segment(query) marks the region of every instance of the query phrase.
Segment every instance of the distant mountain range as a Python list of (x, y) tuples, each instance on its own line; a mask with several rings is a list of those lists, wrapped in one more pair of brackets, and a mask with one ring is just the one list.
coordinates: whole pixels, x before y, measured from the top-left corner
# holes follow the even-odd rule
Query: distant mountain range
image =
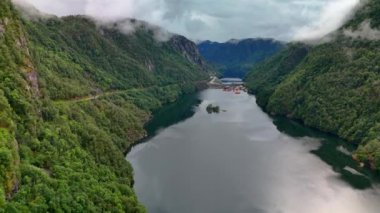
[(205, 41), (198, 43), (198, 47), (201, 54), (209, 63), (213, 64), (218, 71), (225, 77), (244, 77), (247, 72), (256, 64), (272, 56), (284, 47), (284, 43), (282, 42), (271, 39), (246, 39), (240, 40), (232, 39), (224, 43), (215, 42), (209, 41)]

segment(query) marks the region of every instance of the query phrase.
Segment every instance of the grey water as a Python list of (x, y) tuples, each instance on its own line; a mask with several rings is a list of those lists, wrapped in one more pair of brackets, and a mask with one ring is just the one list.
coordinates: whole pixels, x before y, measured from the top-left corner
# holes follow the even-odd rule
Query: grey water
[[(188, 96), (156, 113), (155, 118), (146, 126), (151, 137), (145, 143), (135, 146), (127, 156), (134, 169), (135, 189), (139, 200), (151, 213), (225, 213), (283, 213), (341, 213), (380, 213), (380, 189), (377, 176), (370, 171), (359, 167), (350, 155), (355, 148), (337, 138), (306, 127), (296, 122), (280, 117), (270, 117), (256, 105), (255, 97), (245, 93), (238, 95), (230, 92), (208, 89), (196, 95)], [(205, 108), (210, 104), (219, 105), (220, 113), (208, 113)]]

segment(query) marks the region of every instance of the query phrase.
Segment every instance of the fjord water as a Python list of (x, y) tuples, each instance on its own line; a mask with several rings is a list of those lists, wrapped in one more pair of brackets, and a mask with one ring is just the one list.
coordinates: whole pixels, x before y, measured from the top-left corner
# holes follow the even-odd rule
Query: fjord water
[[(196, 213), (211, 212), (225, 213), (268, 212), (314, 213), (334, 212), (355, 213), (359, 212), (376, 213), (380, 211), (380, 188), (376, 177), (370, 171), (360, 168), (350, 157), (353, 147), (334, 137), (303, 126), (298, 123), (284, 118), (270, 117), (255, 104), (255, 97), (244, 93), (240, 95), (211, 89), (202, 92), (196, 96), (188, 96), (176, 103), (165, 108), (157, 114), (147, 128), (152, 137), (145, 142), (133, 148), (127, 157), (134, 169), (135, 189), (139, 199), (147, 208), (148, 212), (157, 213)], [(206, 108), (208, 104), (219, 105), (222, 111), (218, 114), (208, 114)]]

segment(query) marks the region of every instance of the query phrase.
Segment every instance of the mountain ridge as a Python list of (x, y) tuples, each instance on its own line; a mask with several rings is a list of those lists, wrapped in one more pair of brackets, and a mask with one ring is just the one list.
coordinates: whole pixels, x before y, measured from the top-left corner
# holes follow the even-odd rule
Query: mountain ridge
[(220, 73), (226, 77), (243, 77), (249, 69), (253, 67), (257, 63), (264, 60), (269, 57), (276, 53), (277, 51), (281, 50), (284, 44), (282, 42), (276, 41), (273, 39), (251, 38), (249, 39), (243, 39), (241, 40), (233, 39), (223, 43), (209, 41), (205, 41), (198, 43), (198, 47), (201, 54), (209, 63), (213, 64)]

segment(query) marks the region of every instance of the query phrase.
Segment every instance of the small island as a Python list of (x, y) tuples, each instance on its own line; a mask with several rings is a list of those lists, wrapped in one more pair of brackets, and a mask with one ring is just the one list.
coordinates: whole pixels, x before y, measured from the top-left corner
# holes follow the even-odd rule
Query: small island
[(214, 106), (213, 104), (209, 104), (206, 109), (206, 111), (210, 114), (215, 113), (219, 113), (220, 111), (220, 107), (218, 106)]

